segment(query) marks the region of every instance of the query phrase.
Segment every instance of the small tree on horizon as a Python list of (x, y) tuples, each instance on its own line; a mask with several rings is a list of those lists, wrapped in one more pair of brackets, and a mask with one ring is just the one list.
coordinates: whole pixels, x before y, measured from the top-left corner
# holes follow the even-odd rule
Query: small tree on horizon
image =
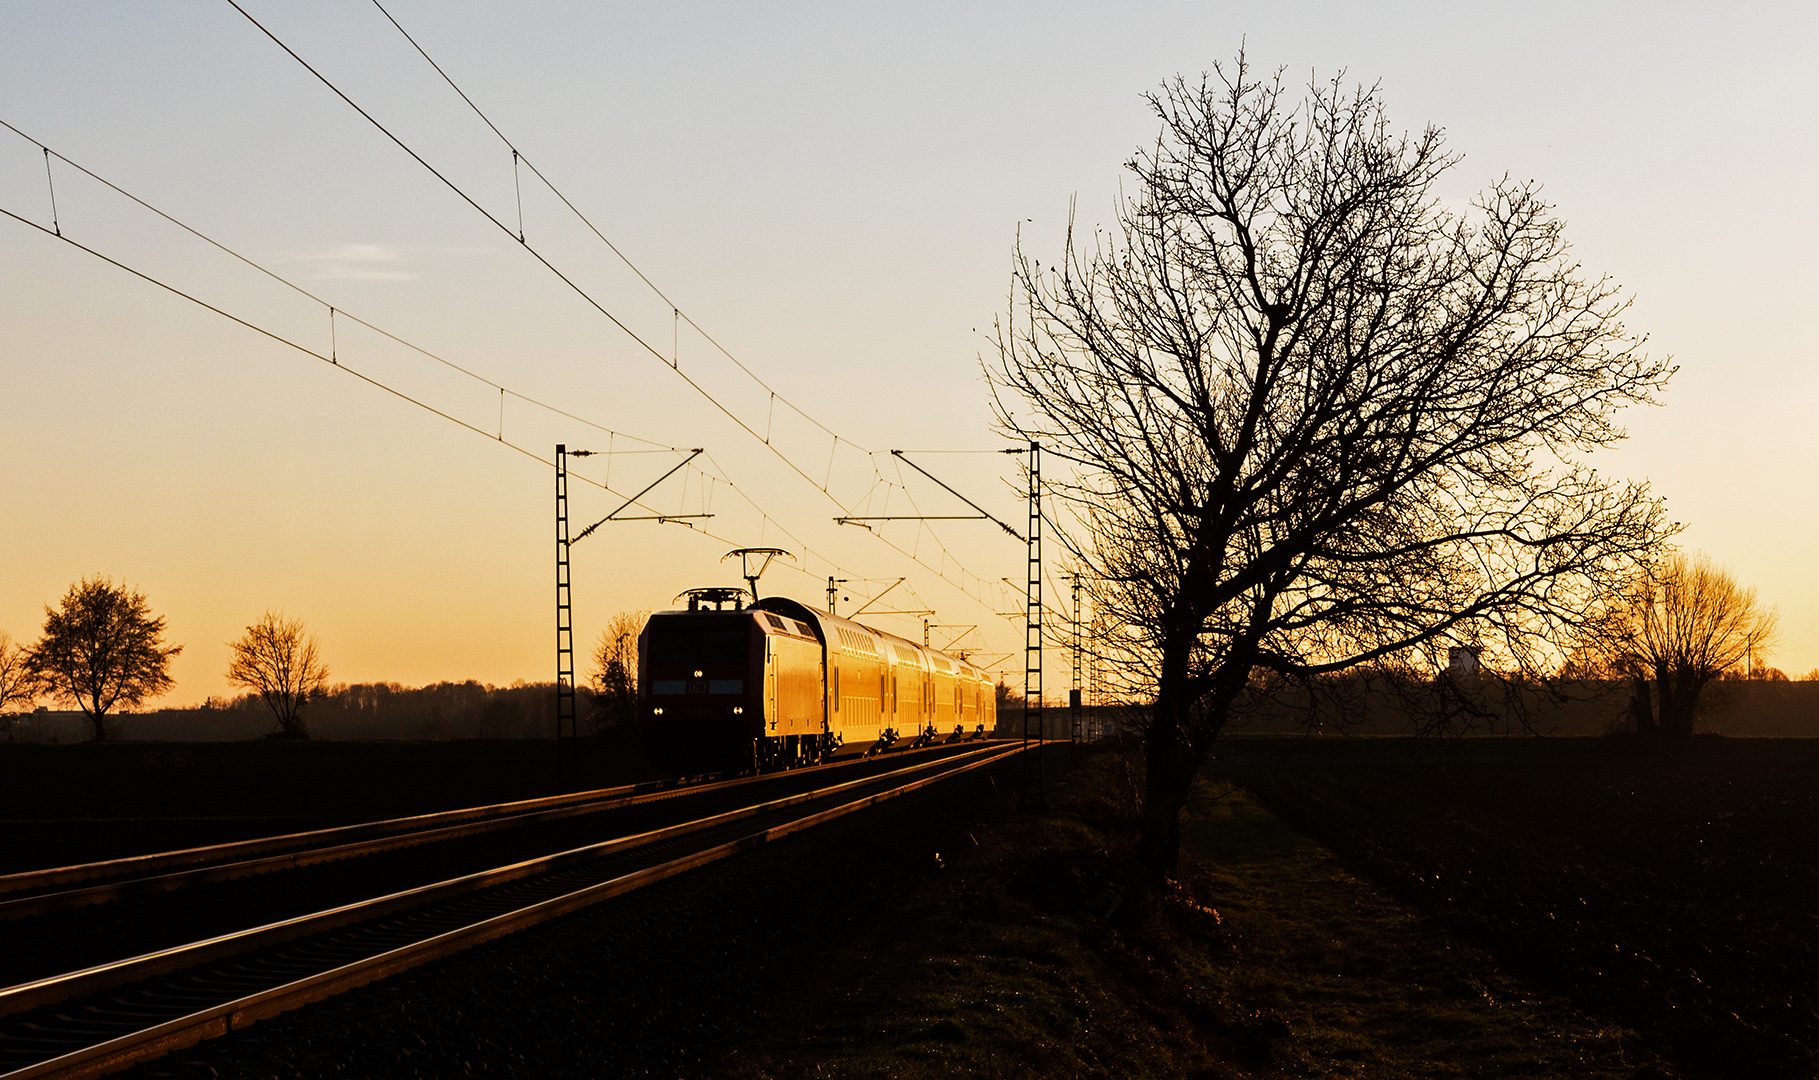
[(590, 681), (594, 694), (592, 719), (596, 730), (603, 730), (632, 719), (635, 714), (637, 686), (637, 640), (650, 613), (642, 610), (614, 614), (597, 640), (592, 654), (593, 666)]
[(1676, 551), (1639, 572), (1628, 594), (1615, 600), (1592, 627), (1611, 671), (1634, 683), (1629, 716), (1639, 735), (1677, 741), (1690, 735), (1699, 715), (1708, 685), (1736, 668), (1739, 677), (1761, 677), (1760, 655), (1775, 641), (1778, 619), (1774, 612), (1759, 605), (1754, 589), (1740, 585), (1733, 576), (1706, 556)]
[(248, 626), (240, 639), (229, 643), (231, 655), (226, 677), (230, 683), (257, 692), (271, 710), (279, 723), (281, 737), (304, 739), (309, 737), (301, 712), (310, 697), (323, 691), (330, 671), (320, 659), (317, 639), (306, 632), (302, 622), (268, 610), (258, 623)]
[(39, 692), (39, 678), (32, 672), (29, 661), (29, 650), (13, 641), (9, 634), (0, 630), (0, 729), (10, 722), (9, 709), (15, 706), (29, 707)]
[(47, 606), (43, 638), (30, 650), (28, 667), (44, 693), (74, 703), (93, 722), (95, 742), (106, 741), (106, 716), (118, 706), (135, 706), (175, 685), (167, 673), (170, 659), (181, 652), (182, 646), (163, 646), (164, 617), (151, 615), (144, 595), (99, 575), (72, 584), (57, 610)]
[(1014, 689), (1002, 680), (995, 682), (994, 693), (995, 710), (999, 713), (1017, 711), (1023, 709), (1026, 698), (1022, 691)]

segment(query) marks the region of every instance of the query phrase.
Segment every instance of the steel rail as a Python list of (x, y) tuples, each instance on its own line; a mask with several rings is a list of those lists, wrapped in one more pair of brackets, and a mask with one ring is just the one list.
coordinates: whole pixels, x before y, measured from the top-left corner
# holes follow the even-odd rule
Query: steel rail
[[(5, 1073), (0, 1080), (77, 1080), (119, 1070), (433, 961), (560, 916), (909, 793), (945, 779), (1005, 760), (1023, 751), (1015, 746), (986, 748), (823, 789), (806, 797), (821, 797), (851, 786), (950, 765), (946, 770), (789, 821), (710, 848), (606, 880), (308, 976), (199, 1010), (190, 1014)], [(801, 802), (805, 795), (777, 801), (783, 804)]]
[(856, 779), (674, 825), (583, 846), (270, 923), (0, 989), (0, 1017), (181, 970), (203, 963), (372, 918), (631, 848), (648, 845), (877, 782), (985, 753), (998, 748), (989, 747), (915, 764), (890, 772)]
[[(639, 792), (638, 784), (337, 827), (0, 876), (0, 894), (100, 878), (110, 879), (94, 885), (0, 900), (0, 922), (272, 871), (296, 868), (574, 816), (612, 810), (854, 764), (840, 760), (786, 773), (770, 773), (693, 785), (665, 787)], [(311, 846), (336, 837), (379, 831), (379, 835), (325, 846)], [(146, 873), (172, 866), (192, 867), (160, 874)], [(248, 854), (256, 857), (224, 862)]]
[(539, 807), (602, 799), (636, 790), (636, 784), (584, 792), (381, 820), (113, 859), (0, 875), (0, 893), (16, 892), (102, 877), (111, 877), (306, 845), (335, 837), (377, 831), (389, 834), (445, 823)]

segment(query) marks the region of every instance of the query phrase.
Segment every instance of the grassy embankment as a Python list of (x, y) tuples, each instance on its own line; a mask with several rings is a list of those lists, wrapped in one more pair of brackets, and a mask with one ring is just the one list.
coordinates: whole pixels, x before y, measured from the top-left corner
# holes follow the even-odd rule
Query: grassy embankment
[(1422, 1077), (1621, 1077), (1668, 1075), (1631, 1034), (1593, 1020), (1508, 976), (1486, 957), (1344, 871), (1333, 857), (1224, 783), (1204, 781), (1186, 815), (1180, 888), (1160, 896), (1140, 888), (1131, 859), (1131, 764), (1113, 751), (1086, 754), (1064, 785), (1051, 791), (1049, 813), (1016, 817), (949, 859), (945, 880), (899, 921), (819, 966), (759, 1027), (777, 1035), (724, 1063), (737, 1077), (1204, 1077), (1247, 1076)]

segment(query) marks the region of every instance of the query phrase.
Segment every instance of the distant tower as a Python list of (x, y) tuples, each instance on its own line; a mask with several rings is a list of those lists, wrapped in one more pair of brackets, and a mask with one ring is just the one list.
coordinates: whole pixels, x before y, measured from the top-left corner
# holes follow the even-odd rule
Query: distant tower
[(1454, 646), (1449, 648), (1448, 657), (1448, 672), (1456, 677), (1477, 677), (1480, 672), (1480, 663), (1478, 651), (1471, 647)]

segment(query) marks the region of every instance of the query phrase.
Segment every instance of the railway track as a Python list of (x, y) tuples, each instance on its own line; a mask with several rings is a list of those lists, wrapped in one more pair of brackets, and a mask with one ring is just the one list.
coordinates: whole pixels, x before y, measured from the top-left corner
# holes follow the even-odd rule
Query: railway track
[[(436, 959), (1012, 756), (1019, 748), (988, 744), (882, 763), (883, 772), (843, 778), (854, 763), (840, 763), (794, 774), (812, 779), (809, 789), (779, 794), (641, 832), (616, 837), (0, 989), (0, 1078), (85, 1077), (111, 1072)], [(205, 866), (180, 869), (143, 861), (139, 880), (229, 869), (240, 863), (329, 851), (356, 843), (429, 842), (410, 838), (449, 828), (476, 828), (525, 815), (586, 812), (585, 805), (748, 788), (758, 777), (663, 792), (610, 791), (465, 811), (414, 819), (418, 827), (353, 840), (314, 833), (315, 843), (287, 853), (220, 844), (235, 851)], [(92, 887), (121, 887), (119, 880)]]
[[(688, 784), (632, 785), (380, 821), (0, 876), (0, 922), (279, 871), (306, 867), (650, 804), (685, 797), (699, 797), (754, 786), (798, 785), (820, 774), (865, 768), (868, 760), (846, 759), (804, 769)], [(938, 745), (898, 754), (896, 760), (920, 759), (952, 752), (952, 745)]]

